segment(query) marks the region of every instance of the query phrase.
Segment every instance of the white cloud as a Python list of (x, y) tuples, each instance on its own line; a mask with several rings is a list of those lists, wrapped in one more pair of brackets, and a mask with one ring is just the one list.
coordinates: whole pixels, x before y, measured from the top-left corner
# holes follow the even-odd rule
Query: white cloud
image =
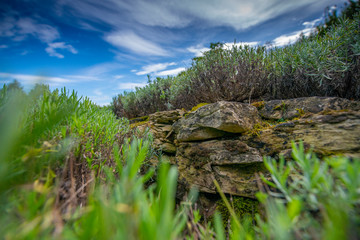
[(179, 68), (173, 69), (159, 72), (155, 75), (157, 76), (171, 76), (179, 74), (181, 72), (186, 70), (186, 68), (181, 67)]
[(203, 53), (210, 50), (210, 48), (207, 48), (200, 45), (196, 45), (198, 46), (194, 46), (187, 48), (188, 51), (195, 54), (196, 57), (200, 57), (203, 56)]
[(119, 48), (124, 48), (133, 52), (140, 55), (164, 56), (168, 56), (169, 54), (167, 51), (156, 44), (137, 35), (133, 32), (129, 31), (117, 31), (119, 32), (115, 32), (108, 34), (105, 38), (105, 40), (111, 44)]
[(299, 31), (295, 31), (289, 34), (282, 35), (276, 38), (272, 41), (272, 45), (276, 47), (281, 47), (296, 42), (299, 38), (302, 33), (305, 36), (309, 36), (311, 33), (315, 28), (317, 24), (321, 22), (322, 18), (318, 18), (310, 22), (304, 22), (302, 25), (306, 27), (304, 29)]
[(156, 72), (164, 70), (168, 67), (171, 66), (176, 65), (176, 63), (172, 62), (170, 63), (163, 63), (153, 64), (142, 67), (142, 70), (138, 72), (136, 72), (136, 75), (144, 75), (152, 73), (156, 73)]
[(60, 35), (57, 29), (47, 24), (38, 23), (37, 21), (31, 18), (22, 18), (16, 19), (15, 17), (9, 16), (2, 20), (2, 22), (0, 25), (0, 37), (9, 37), (13, 39), (11, 40), (17, 41), (21, 41), (25, 39), (29, 36), (32, 36), (36, 38), (45, 43), (49, 43), (59, 38)]
[(136, 88), (134, 87), (143, 87), (147, 85), (148, 84), (144, 82), (140, 83), (127, 82), (123, 82), (118, 84), (118, 89), (121, 90), (132, 90)]
[(0, 49), (4, 49), (9, 47), (8, 46), (3, 44), (1, 46), (0, 44)]
[(248, 42), (232, 43), (224, 43), (224, 44), (223, 48), (228, 49), (232, 48), (234, 46), (238, 47), (242, 47), (247, 46), (254, 47), (260, 44), (260, 42), (256, 41), (252, 42)]
[(87, 96), (91, 101), (96, 103), (98, 105), (102, 106), (109, 105), (111, 102), (112, 101), (112, 97), (107, 95), (94, 95), (92, 96)]
[(23, 51), (19, 54), (23, 56), (24, 56), (28, 54), (30, 52), (26, 50)]
[[(202, 45), (198, 45), (196, 46), (192, 46), (187, 48), (187, 52), (188, 51), (195, 54), (195, 57), (199, 57), (203, 56), (204, 52), (206, 52), (210, 50), (210, 48), (205, 47)], [(253, 42), (248, 42), (232, 43), (224, 43), (223, 48), (226, 49), (230, 49), (234, 45), (238, 47), (247, 45), (253, 47), (259, 45), (260, 42), (255, 41)]]
[(99, 89), (95, 89), (94, 92), (95, 95), (98, 96), (102, 96), (103, 94), (103, 92)]
[(86, 76), (95, 76), (98, 78), (100, 78), (121, 68), (122, 66), (121, 64), (114, 62), (104, 62), (106, 63), (102, 63), (91, 66), (86, 68), (80, 71)]
[(54, 85), (55, 84), (57, 84), (57, 86), (61, 86), (61, 84), (67, 84), (85, 82), (96, 81), (100, 80), (97, 77), (76, 75), (66, 75), (58, 77), (49, 76), (43, 75), (19, 74), (15, 73), (8, 73), (0, 72), (0, 80), (3, 81), (11, 81), (14, 79), (18, 80), (20, 82), (25, 85), (30, 85), (34, 84), (38, 82), (42, 82)]
[(118, 80), (116, 79), (120, 79), (124, 77), (123, 75), (115, 75), (114, 78), (114, 79)]
[(19, 29), (18, 33), (23, 34), (25, 35), (30, 34), (34, 36), (43, 42), (49, 43), (59, 38), (61, 36), (60, 35), (56, 28), (46, 24), (41, 24), (30, 18), (22, 18), (18, 20), (17, 24), (17, 28), (19, 28)]
[(15, 79), (25, 85), (33, 84), (37, 82), (56, 83), (62, 84), (69, 83), (73, 82), (73, 80), (65, 78), (59, 77), (52, 77), (36, 75), (18, 74), (9, 73), (5, 73), (1, 72), (0, 75), (0, 79), (7, 80), (11, 80)]
[(49, 43), (47, 48), (44, 50), (50, 55), (48, 56), (52, 56), (60, 58), (64, 58), (64, 55), (61, 54), (56, 51), (56, 49), (66, 50), (74, 54), (77, 54), (78, 52), (73, 46), (64, 42), (55, 42), (53, 43)]
[(312, 21), (308, 22), (305, 22), (301, 25), (305, 26), (306, 30), (308, 28), (313, 28), (317, 26), (323, 19), (321, 18), (317, 18), (319, 19), (316, 19)]
[[(36, 20), (28, 17), (20, 18), (12, 16), (8, 16), (0, 21), (0, 37), (6, 37), (10, 38), (14, 41), (20, 42), (26, 39), (31, 36), (48, 45), (45, 50), (49, 55), (60, 58), (64, 58), (64, 56), (55, 50), (58, 49), (66, 50), (76, 55), (77, 51), (72, 45), (62, 42), (53, 42), (60, 38), (60, 34), (56, 28), (47, 24), (40, 23)], [(28, 54), (24, 52), (20, 55), (25, 55)], [(7, 45), (0, 45), (4, 47)]]
[(306, 14), (323, 9), (323, 5), (329, 5), (337, 1), (334, 0), (274, 0), (270, 1), (258, 0), (254, 0), (250, 1), (246, 0), (188, 0), (176, 1), (154, 0), (150, 1), (146, 0), (119, 1), (111, 0), (104, 0), (95, 2), (90, 0), (86, 1), (61, 1), (60, 4), (65, 7), (70, 7), (76, 11), (76, 15), (81, 17), (91, 23), (104, 23), (113, 27), (119, 30), (119, 26), (138, 27), (135, 25), (157, 26), (169, 28), (180, 28), (185, 27), (194, 22), (200, 20), (202, 24), (217, 26), (229, 26), (237, 30), (245, 29), (275, 18), (292, 11), (306, 7)]
[(100, 78), (96, 76), (86, 75), (64, 75), (63, 77), (67, 78), (72, 79), (77, 82), (84, 82), (93, 81), (97, 81), (101, 80)]

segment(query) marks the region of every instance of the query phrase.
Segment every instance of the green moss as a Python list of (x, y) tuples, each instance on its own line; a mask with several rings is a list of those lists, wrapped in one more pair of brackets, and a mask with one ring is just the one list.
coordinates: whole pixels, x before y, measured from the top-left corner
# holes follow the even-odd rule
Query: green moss
[(148, 124), (149, 120), (144, 120), (146, 121), (136, 122), (131, 124), (130, 127), (132, 129), (139, 126), (143, 125)]
[(305, 111), (301, 108), (296, 108), (296, 110), (298, 113), (298, 117), (303, 117), (301, 116), (305, 115)]
[(262, 131), (271, 127), (273, 126), (269, 123), (264, 121), (265, 122), (259, 123), (254, 125), (252, 129), (247, 131), (245, 134), (252, 136), (260, 136), (261, 131)]
[(129, 121), (132, 125), (132, 123), (142, 122), (149, 121), (149, 116), (141, 116), (143, 117), (138, 117), (129, 119)]
[(184, 115), (185, 117), (190, 113), (195, 111), (201, 107), (210, 104), (208, 103), (199, 103), (199, 104), (195, 106), (189, 111)]
[(287, 109), (287, 106), (283, 100), (281, 103), (281, 104), (276, 105), (273, 109), (274, 110), (280, 110), (284, 113)]
[(332, 115), (337, 113), (348, 112), (349, 112), (349, 109), (334, 110), (330, 109), (325, 109), (327, 110), (324, 110), (318, 114), (325, 115)]
[(257, 101), (259, 102), (255, 102), (250, 105), (254, 106), (259, 110), (263, 109), (265, 105), (265, 102), (263, 101)]
[(199, 104), (193, 107), (189, 112), (193, 112), (200, 108), (200, 107), (210, 104), (208, 103), (199, 103)]
[[(231, 202), (229, 203), (231, 203), (236, 214), (238, 216), (241, 218), (245, 217), (247, 215), (253, 219), (255, 218), (255, 214), (259, 212), (259, 202), (255, 200), (249, 198), (243, 197), (234, 196)], [(220, 213), (222, 217), (224, 226), (225, 227), (227, 226), (229, 218), (230, 218), (230, 213), (225, 204), (222, 200), (218, 200), (220, 201), (217, 201), (217, 206), (216, 208)]]

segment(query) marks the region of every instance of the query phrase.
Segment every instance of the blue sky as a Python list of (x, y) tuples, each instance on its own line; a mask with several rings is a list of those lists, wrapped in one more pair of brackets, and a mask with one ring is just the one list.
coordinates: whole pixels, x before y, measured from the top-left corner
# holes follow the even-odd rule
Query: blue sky
[(79, 95), (87, 96), (99, 105), (109, 104), (113, 96), (146, 84), (148, 73), (152, 77), (174, 75), (191, 66), (191, 58), (198, 56), (208, 48), (211, 42), (221, 42), (229, 46), (236, 40), (237, 44), (262, 45), (270, 41), (273, 46), (281, 47), (294, 41), (301, 32), (308, 34), (314, 26), (323, 20), (324, 8), (336, 5), (340, 8), (345, 0), (176, 0), (25, 0), (2, 0), (0, 7), (0, 84), (9, 83), (15, 78), (28, 90), (35, 82), (46, 82), (52, 89), (64, 86), (69, 89), (75, 89)]

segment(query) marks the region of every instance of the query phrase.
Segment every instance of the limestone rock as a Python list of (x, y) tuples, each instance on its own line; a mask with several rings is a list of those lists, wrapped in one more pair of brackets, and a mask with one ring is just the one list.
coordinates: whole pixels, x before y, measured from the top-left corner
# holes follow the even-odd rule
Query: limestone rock
[(171, 154), (175, 154), (176, 152), (176, 147), (171, 139), (168, 138), (169, 133), (172, 131), (172, 126), (167, 124), (158, 124), (151, 122), (150, 127), (150, 133), (153, 135), (154, 139), (153, 145), (155, 149), (159, 150), (163, 152)]
[(274, 100), (265, 102), (263, 107), (259, 111), (260, 115), (264, 118), (272, 120), (287, 119), (291, 119), (299, 116), (303, 113), (318, 113), (322, 111), (331, 110), (340, 110), (344, 109), (353, 110), (357, 111), (360, 110), (360, 102), (341, 98), (333, 97), (305, 97), (301, 98), (282, 100)]
[(250, 105), (244, 103), (220, 101), (216, 103), (206, 105), (189, 114), (189, 115), (179, 120), (174, 126), (175, 130), (177, 133), (177, 140), (181, 142), (205, 140), (216, 138), (226, 135), (228, 133), (242, 133), (250, 129), (260, 121), (257, 109)]
[(241, 140), (258, 149), (264, 155), (271, 155), (275, 156), (281, 152), (290, 158), (289, 150), (291, 147), (291, 140), (298, 141), (302, 140), (309, 148), (313, 148), (314, 152), (322, 156), (336, 155), (340, 154), (352, 157), (360, 158), (360, 139), (359, 135), (360, 131), (360, 113), (353, 111), (331, 111), (323, 113), (315, 114), (305, 118), (281, 124), (273, 128), (264, 130), (259, 136), (254, 137), (242, 136)]
[(185, 111), (180, 109), (176, 109), (178, 110), (167, 111), (157, 112), (153, 114), (149, 115), (149, 120), (155, 123), (167, 124), (171, 124), (173, 123), (182, 117), (185, 113)]
[(180, 183), (188, 188), (194, 186), (198, 187), (200, 192), (213, 193), (217, 193), (213, 181), (215, 178), (219, 183), (223, 192), (226, 193), (240, 196), (253, 197), (257, 190), (257, 186), (255, 172), (264, 171), (262, 161), (262, 157), (257, 150), (238, 140), (234, 139), (230, 140), (213, 140), (201, 142), (188, 142), (180, 143), (177, 152), (176, 159), (179, 171), (179, 177)]

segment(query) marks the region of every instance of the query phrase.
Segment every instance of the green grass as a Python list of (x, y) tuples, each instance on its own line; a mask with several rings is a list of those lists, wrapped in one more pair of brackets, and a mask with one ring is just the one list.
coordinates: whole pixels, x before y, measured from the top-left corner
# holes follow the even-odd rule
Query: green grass
[[(302, 144), (297, 145), (293, 143), (293, 161), (277, 160), (265, 158), (265, 165), (271, 175), (271, 181), (264, 178), (261, 189), (257, 196), (261, 205), (253, 217), (238, 217), (236, 208), (238, 203), (229, 201), (217, 184), (219, 193), (223, 201), (222, 212), (227, 212), (231, 220), (231, 226), (225, 231), (222, 218), (217, 212), (214, 216), (212, 222), (203, 222), (195, 204), (195, 192), (190, 193), (188, 200), (176, 204), (175, 197), (177, 181), (177, 168), (161, 161), (157, 169), (148, 166), (147, 161), (155, 154), (151, 146), (152, 136), (144, 134), (140, 139), (129, 133), (129, 121), (116, 119), (110, 110), (96, 106), (87, 99), (78, 98), (74, 92), (70, 94), (64, 89), (51, 92), (47, 87), (37, 87), (42, 91), (26, 94), (21, 91), (7, 91), (5, 86), (1, 91), (1, 104), (0, 115), (2, 132), (0, 150), (1, 156), (0, 183), (0, 235), (8, 239), (209, 239), (225, 239), (227, 235), (232, 239), (351, 239), (359, 235), (360, 217), (359, 207), (360, 201), (360, 160), (341, 157), (333, 157), (320, 160), (311, 152), (305, 153)], [(80, 192), (84, 194), (85, 200), (81, 200)]]

